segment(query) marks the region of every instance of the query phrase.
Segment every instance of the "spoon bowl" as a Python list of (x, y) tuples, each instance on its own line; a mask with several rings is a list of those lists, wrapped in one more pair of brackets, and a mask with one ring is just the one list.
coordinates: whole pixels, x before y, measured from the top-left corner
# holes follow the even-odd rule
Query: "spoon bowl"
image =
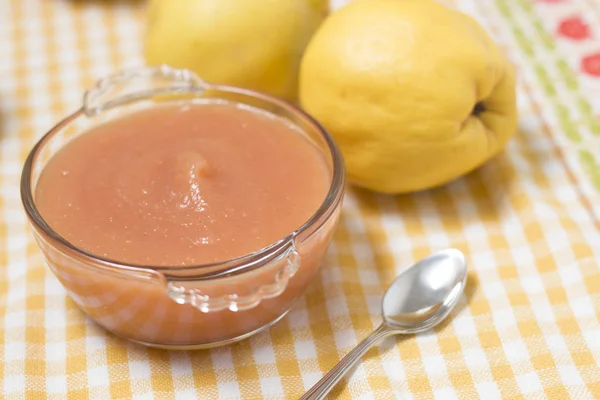
[(396, 328), (404, 333), (415, 333), (430, 329), (445, 318), (454, 307), (458, 301), (466, 283), (467, 271), (467, 266), (464, 254), (456, 249), (447, 249), (433, 254), (420, 261), (400, 274), (391, 284), (385, 294), (382, 303), (382, 314), (386, 323), (391, 327)]
[(354, 348), (331, 370), (307, 392), (299, 400), (314, 400), (323, 399), (338, 382), (370, 348), (382, 339), (389, 336), (400, 334), (411, 334), (420, 332), (430, 329), (446, 318), (458, 302), (466, 284), (467, 272), (467, 263), (463, 253), (455, 249), (447, 249), (432, 254), (401, 273), (389, 286), (382, 300), (382, 309), (383, 321), (381, 325)]

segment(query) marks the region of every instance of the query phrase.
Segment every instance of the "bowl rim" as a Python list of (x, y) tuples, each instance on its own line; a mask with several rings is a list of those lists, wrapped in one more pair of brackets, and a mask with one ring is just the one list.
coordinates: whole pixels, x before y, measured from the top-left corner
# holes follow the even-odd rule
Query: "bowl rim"
[[(211, 91), (224, 92), (255, 98), (281, 108), (291, 115), (299, 117), (312, 126), (324, 141), (331, 157), (332, 174), (328, 192), (320, 206), (307, 221), (295, 230), (276, 241), (258, 250), (235, 258), (212, 263), (179, 266), (159, 266), (148, 264), (127, 263), (92, 253), (73, 244), (55, 231), (44, 219), (36, 207), (32, 187), (33, 165), (45, 145), (64, 127), (81, 116), (86, 117), (84, 106), (60, 121), (39, 139), (30, 151), (22, 170), (20, 185), (21, 198), (27, 216), (34, 229), (40, 231), (53, 241), (52, 247), (57, 248), (56, 244), (78, 258), (82, 258), (86, 266), (102, 267), (125, 272), (158, 272), (168, 276), (176, 276), (182, 279), (209, 279), (235, 275), (256, 269), (285, 253), (289, 249), (294, 249), (296, 237), (300, 236), (322, 220), (305, 239), (309, 237), (328, 221), (342, 201), (345, 189), (345, 166), (342, 154), (333, 138), (319, 122), (300, 107), (284, 99), (262, 92), (233, 86), (212, 84), (208, 86)], [(187, 94), (193, 94), (192, 90)]]

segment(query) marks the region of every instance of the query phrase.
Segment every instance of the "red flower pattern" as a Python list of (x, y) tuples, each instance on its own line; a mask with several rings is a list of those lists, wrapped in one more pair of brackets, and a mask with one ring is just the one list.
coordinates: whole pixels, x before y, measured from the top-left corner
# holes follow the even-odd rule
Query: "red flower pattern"
[(584, 57), (581, 61), (581, 69), (586, 73), (593, 76), (600, 77), (600, 52), (596, 53), (590, 54)]
[(575, 40), (584, 40), (590, 38), (591, 36), (589, 25), (579, 16), (575, 16), (563, 20), (559, 23), (557, 31), (559, 35)]

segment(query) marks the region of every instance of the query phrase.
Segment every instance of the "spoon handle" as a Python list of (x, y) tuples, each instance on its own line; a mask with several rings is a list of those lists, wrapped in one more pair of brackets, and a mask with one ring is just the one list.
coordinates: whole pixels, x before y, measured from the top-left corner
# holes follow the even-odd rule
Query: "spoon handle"
[(370, 348), (382, 339), (397, 332), (392, 330), (383, 322), (379, 327), (357, 345), (345, 356), (325, 375), (310, 389), (298, 400), (322, 400), (329, 392), (341, 379), (359, 360)]

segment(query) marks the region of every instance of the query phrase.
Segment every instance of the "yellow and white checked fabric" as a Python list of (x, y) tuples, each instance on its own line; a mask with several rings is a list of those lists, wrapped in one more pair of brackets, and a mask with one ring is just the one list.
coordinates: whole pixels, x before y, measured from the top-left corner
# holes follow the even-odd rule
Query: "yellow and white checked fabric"
[[(561, 58), (574, 49), (568, 42), (546, 42), (554, 31), (553, 19), (560, 12), (581, 11), (592, 28), (600, 19), (600, 5), (593, 0), (534, 1), (526, 0), (458, 0), (458, 6), (477, 17), (505, 48), (519, 68), (521, 129), (504, 153), (471, 175), (438, 189), (407, 196), (387, 197), (351, 189), (345, 202), (342, 219), (319, 277), (291, 313), (273, 328), (237, 344), (207, 351), (171, 352), (140, 347), (111, 336), (88, 320), (77, 308), (45, 265), (28, 229), (20, 201), (19, 181), (22, 164), (33, 143), (63, 116), (79, 107), (83, 90), (100, 77), (121, 68), (140, 64), (144, 0), (0, 0), (0, 399), (296, 399), (380, 322), (379, 303), (385, 289), (399, 271), (432, 251), (451, 246), (464, 250), (471, 264), (467, 293), (449, 320), (434, 331), (403, 339), (391, 339), (367, 354), (350, 379), (342, 382), (331, 395), (335, 399), (600, 399), (600, 193), (594, 186), (598, 165), (584, 153), (599, 154), (600, 142), (592, 123), (599, 92), (593, 77), (579, 75), (578, 64)], [(590, 49), (599, 44), (591, 40), (581, 45)]]

